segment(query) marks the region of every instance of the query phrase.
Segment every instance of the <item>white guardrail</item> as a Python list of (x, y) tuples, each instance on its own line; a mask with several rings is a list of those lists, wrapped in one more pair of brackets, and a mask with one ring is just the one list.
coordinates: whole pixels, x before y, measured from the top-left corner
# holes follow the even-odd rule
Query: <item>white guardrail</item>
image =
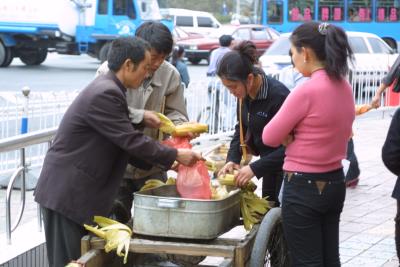
[[(218, 78), (215, 78), (202, 81), (191, 82), (185, 90), (185, 97), (190, 121), (196, 121), (209, 124), (209, 134), (220, 134), (220, 133), (233, 130), (236, 123), (236, 98), (229, 93), (227, 89), (223, 86)], [(29, 94), (28, 119), (28, 132), (57, 127), (63, 115), (69, 105), (77, 95), (79, 91), (67, 92), (32, 92)], [(22, 93), (10, 92), (0, 92), (0, 139), (14, 136), (20, 134), (21, 122), (23, 111), (25, 98)], [(353, 88), (353, 94), (357, 104), (369, 103), (382, 78), (387, 72), (380, 69), (372, 70), (369, 67), (368, 70), (360, 70), (349, 75), (350, 82)], [(0, 154), (0, 178), (5, 175), (10, 175), (17, 168), (20, 161), (19, 151), (14, 151)], [(32, 146), (27, 148), (26, 152), (28, 169), (36, 166), (40, 166), (47, 148), (46, 144)], [(387, 97), (382, 104), (389, 103)], [(397, 102), (399, 97), (396, 94)]]

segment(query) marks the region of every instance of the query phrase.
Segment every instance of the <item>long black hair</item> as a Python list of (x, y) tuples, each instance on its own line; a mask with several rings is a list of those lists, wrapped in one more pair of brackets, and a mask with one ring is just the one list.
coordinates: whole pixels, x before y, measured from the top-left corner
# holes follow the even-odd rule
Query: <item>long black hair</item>
[(349, 57), (352, 61), (354, 57), (353, 52), (348, 41), (347, 36), (343, 29), (334, 25), (326, 23), (308, 22), (297, 27), (293, 32), (290, 38), (291, 42), (299, 52), (302, 47), (307, 47), (312, 49), (320, 61), (324, 62), (325, 69), (329, 77), (338, 80), (344, 77), (349, 72), (348, 59)]
[(221, 78), (230, 80), (234, 81), (238, 81), (245, 82), (247, 78), (250, 73), (255, 74), (261, 73), (261, 70), (256, 67), (255, 65), (258, 61), (256, 46), (250, 41), (243, 41), (232, 49), (233, 50), (225, 54), (219, 62), (217, 68), (217, 75)]

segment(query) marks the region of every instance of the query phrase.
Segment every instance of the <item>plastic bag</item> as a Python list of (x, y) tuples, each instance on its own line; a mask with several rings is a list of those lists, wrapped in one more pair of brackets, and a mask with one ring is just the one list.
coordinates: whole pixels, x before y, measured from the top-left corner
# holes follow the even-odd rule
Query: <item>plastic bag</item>
[[(177, 179), (176, 184), (178, 193), (184, 198), (201, 199), (211, 199), (210, 177), (206, 166), (204, 161), (199, 161), (191, 166), (179, 165)], [(176, 148), (184, 148), (191, 149), (192, 147), (190, 143), (188, 138), (178, 137), (173, 137), (162, 142), (166, 145)]]

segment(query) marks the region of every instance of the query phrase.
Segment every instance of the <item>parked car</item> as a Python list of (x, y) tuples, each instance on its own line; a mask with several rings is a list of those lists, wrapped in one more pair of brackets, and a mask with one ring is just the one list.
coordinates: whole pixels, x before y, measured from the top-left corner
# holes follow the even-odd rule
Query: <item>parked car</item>
[(164, 9), (160, 9), (160, 12), (164, 18), (172, 20), (174, 26), (178, 26), (187, 32), (194, 33), (198, 33), (203, 35), (207, 35), (211, 33), (217, 29), (221, 26), (220, 22), (209, 12), (197, 11), (185, 9), (169, 8)]
[(178, 45), (182, 45), (185, 49), (185, 54), (188, 60), (193, 64), (198, 64), (202, 59), (209, 60), (210, 53), (215, 49), (219, 47), (219, 37), (224, 34), (232, 35), (235, 43), (237, 43), (243, 40), (250, 40), (255, 43), (259, 55), (262, 55), (267, 48), (279, 37), (279, 33), (273, 29), (262, 25), (241, 25), (237, 26), (233, 25), (224, 25), (219, 28), (219, 30), (208, 36), (201, 38), (193, 39), (189, 39), (177, 42)]
[[(376, 88), (376, 83), (379, 82), (388, 69), (393, 63), (398, 56), (392, 48), (378, 36), (374, 34), (362, 32), (352, 32), (348, 31), (347, 34), (350, 45), (354, 53), (355, 60), (353, 64), (350, 64), (351, 73), (349, 78), (351, 83), (356, 84), (356, 88), (360, 88), (364, 92), (373, 92)], [(291, 46), (289, 38), (291, 33), (283, 33), (269, 48), (260, 59), (263, 68), (266, 73), (273, 76), (277, 76), (284, 67), (291, 65), (291, 60), (288, 53)]]
[(187, 32), (181, 28), (177, 26), (175, 26), (172, 32), (173, 37), (175, 42), (191, 39), (195, 39), (202, 38), (203, 36), (202, 34), (194, 33)]

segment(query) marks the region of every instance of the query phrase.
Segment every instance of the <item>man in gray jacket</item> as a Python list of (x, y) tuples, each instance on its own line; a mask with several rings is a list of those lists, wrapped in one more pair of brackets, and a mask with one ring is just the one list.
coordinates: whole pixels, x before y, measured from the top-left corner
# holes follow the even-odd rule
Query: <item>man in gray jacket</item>
[[(135, 35), (145, 40), (150, 43), (151, 59), (151, 63), (149, 76), (142, 84), (138, 90), (131, 90), (127, 94), (127, 101), (130, 114), (130, 118), (133, 123), (144, 123), (148, 125), (153, 125), (154, 128), (144, 127), (144, 134), (155, 139), (162, 139), (161, 133), (157, 129), (161, 122), (154, 112), (160, 112), (164, 114), (176, 124), (180, 124), (188, 121), (183, 89), (178, 71), (170, 63), (165, 60), (167, 56), (171, 53), (173, 46), (173, 41), (172, 34), (166, 26), (159, 22), (152, 22), (143, 23), (136, 31)], [(121, 222), (126, 223), (131, 217), (131, 211), (133, 200), (133, 193), (141, 188), (147, 179), (158, 179), (164, 181), (167, 179), (166, 172), (154, 166), (151, 170), (145, 170), (128, 165), (116, 200), (113, 209), (111, 216)], [(97, 70), (97, 74), (104, 74), (108, 72), (107, 61)]]
[(127, 88), (138, 88), (147, 74), (150, 63), (150, 51), (147, 43), (139, 38), (119, 38), (112, 43), (108, 64), (110, 70), (107, 74), (99, 76), (84, 89), (73, 102), (65, 113), (53, 142), (46, 155), (35, 192), (35, 199), (42, 207), (47, 250), (50, 267), (56, 267), (65, 266), (69, 261), (77, 259), (80, 255), (80, 240), (88, 232), (83, 228), (84, 223), (91, 224), (94, 215), (105, 216), (109, 215), (125, 169), (128, 162), (144, 168), (153, 164), (164, 170), (169, 169), (175, 160), (186, 165), (191, 165), (201, 158), (200, 154), (187, 150), (169, 148), (146, 136), (135, 128), (128, 116), (128, 109), (126, 99)]

